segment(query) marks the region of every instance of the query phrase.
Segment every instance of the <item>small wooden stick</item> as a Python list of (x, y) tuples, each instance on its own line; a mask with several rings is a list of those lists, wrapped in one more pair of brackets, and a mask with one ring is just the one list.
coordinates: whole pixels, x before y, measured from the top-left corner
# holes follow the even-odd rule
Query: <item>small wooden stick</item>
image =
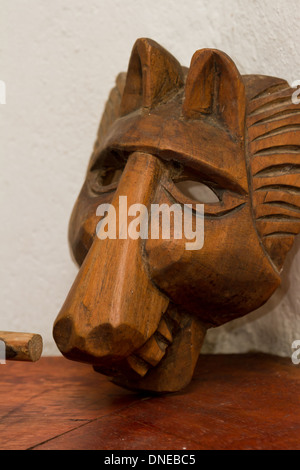
[(18, 361), (35, 362), (39, 360), (41, 356), (43, 348), (43, 344), (42, 337), (37, 334), (28, 333), (8, 332), (0, 331), (0, 341), (3, 341), (5, 344), (6, 360)]

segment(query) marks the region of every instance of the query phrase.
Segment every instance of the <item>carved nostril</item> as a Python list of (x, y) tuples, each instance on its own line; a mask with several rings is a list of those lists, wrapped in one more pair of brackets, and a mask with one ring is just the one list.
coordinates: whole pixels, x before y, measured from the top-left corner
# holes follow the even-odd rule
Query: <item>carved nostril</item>
[(62, 353), (67, 352), (70, 348), (70, 342), (73, 332), (73, 322), (71, 318), (66, 317), (57, 321), (54, 326), (53, 331), (53, 336), (56, 343), (59, 349)]
[(130, 354), (136, 349), (136, 345), (142, 345), (145, 340), (140, 332), (125, 324), (122, 324), (115, 327), (107, 323), (102, 324), (88, 331), (78, 331), (71, 317), (67, 316), (58, 320), (55, 325), (53, 331), (53, 335), (59, 349), (65, 356), (71, 359), (77, 357), (79, 352), (86, 361), (88, 358), (96, 362), (106, 360), (111, 361)]
[(145, 340), (144, 339), (140, 332), (125, 324), (121, 324), (114, 328), (111, 324), (105, 323), (94, 328), (89, 334), (86, 339), (86, 349), (96, 357), (112, 357), (110, 356), (119, 357), (126, 356), (132, 353), (136, 348), (136, 344), (143, 344)]

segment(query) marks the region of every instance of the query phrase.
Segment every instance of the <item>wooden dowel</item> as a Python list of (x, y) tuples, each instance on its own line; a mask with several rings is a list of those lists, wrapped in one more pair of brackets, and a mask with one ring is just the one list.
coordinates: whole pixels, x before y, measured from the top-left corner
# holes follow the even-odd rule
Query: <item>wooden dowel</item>
[(8, 332), (0, 331), (0, 341), (4, 341), (5, 345), (6, 360), (21, 361), (31, 362), (35, 362), (39, 360), (41, 356), (43, 348), (43, 344), (42, 337), (37, 334), (28, 333)]

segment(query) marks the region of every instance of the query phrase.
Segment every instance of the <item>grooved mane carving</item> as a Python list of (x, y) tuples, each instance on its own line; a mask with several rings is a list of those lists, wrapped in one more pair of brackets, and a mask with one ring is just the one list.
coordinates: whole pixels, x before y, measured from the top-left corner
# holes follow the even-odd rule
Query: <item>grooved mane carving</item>
[[(269, 255), (279, 269), (282, 268), (287, 253), (293, 245), (295, 235), (300, 231), (300, 125), (300, 109), (292, 101), (292, 95), (293, 91), (285, 81), (278, 79), (260, 76), (256, 78), (256, 92), (248, 93), (249, 99), (247, 118), (248, 140), (253, 192), (253, 204), (258, 232)], [(245, 83), (247, 88), (247, 80), (251, 82), (253, 78), (246, 77)]]
[[(127, 72), (118, 76), (103, 113), (85, 181), (72, 213), (69, 231), (70, 246), (80, 270), (54, 325), (54, 337), (60, 350), (67, 358), (92, 364), (95, 370), (111, 377), (118, 384), (128, 388), (163, 392), (180, 390), (190, 382), (207, 329), (218, 326), (253, 311), (265, 303), (280, 285), (280, 275), (286, 255), (300, 229), (300, 107), (292, 103), (292, 90), (285, 81), (277, 78), (258, 75), (241, 76), (233, 61), (221, 51), (210, 49), (199, 50), (194, 54), (189, 68), (182, 67), (170, 53), (151, 39), (140, 39), (134, 44)], [(199, 216), (198, 204), (204, 203), (204, 243), (201, 249), (186, 249), (187, 238), (176, 237), (174, 230), (169, 237), (99, 238), (97, 231), (105, 219), (104, 213), (99, 216), (98, 207), (107, 203), (120, 222), (122, 216), (120, 202), (125, 196), (128, 208), (137, 203), (147, 208), (157, 205), (190, 207), (194, 224)], [(196, 197), (184, 191), (182, 184), (191, 181), (210, 192), (215, 198), (211, 201), (204, 196)], [(175, 227), (175, 213), (170, 219), (171, 228)]]

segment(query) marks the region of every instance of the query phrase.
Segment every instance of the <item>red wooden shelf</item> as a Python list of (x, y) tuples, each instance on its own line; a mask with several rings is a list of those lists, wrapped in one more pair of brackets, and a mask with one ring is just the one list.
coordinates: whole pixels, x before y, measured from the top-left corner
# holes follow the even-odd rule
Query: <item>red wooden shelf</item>
[(112, 383), (105, 377), (94, 372), (90, 366), (69, 361), (63, 358), (43, 358), (35, 364), (11, 362), (0, 366), (0, 449), (60, 449), (149, 450), (246, 449), (300, 449), (300, 368), (287, 359), (264, 355), (224, 355), (209, 356), (201, 355), (194, 378), (187, 389), (180, 393), (158, 396), (136, 394), (122, 389)]

